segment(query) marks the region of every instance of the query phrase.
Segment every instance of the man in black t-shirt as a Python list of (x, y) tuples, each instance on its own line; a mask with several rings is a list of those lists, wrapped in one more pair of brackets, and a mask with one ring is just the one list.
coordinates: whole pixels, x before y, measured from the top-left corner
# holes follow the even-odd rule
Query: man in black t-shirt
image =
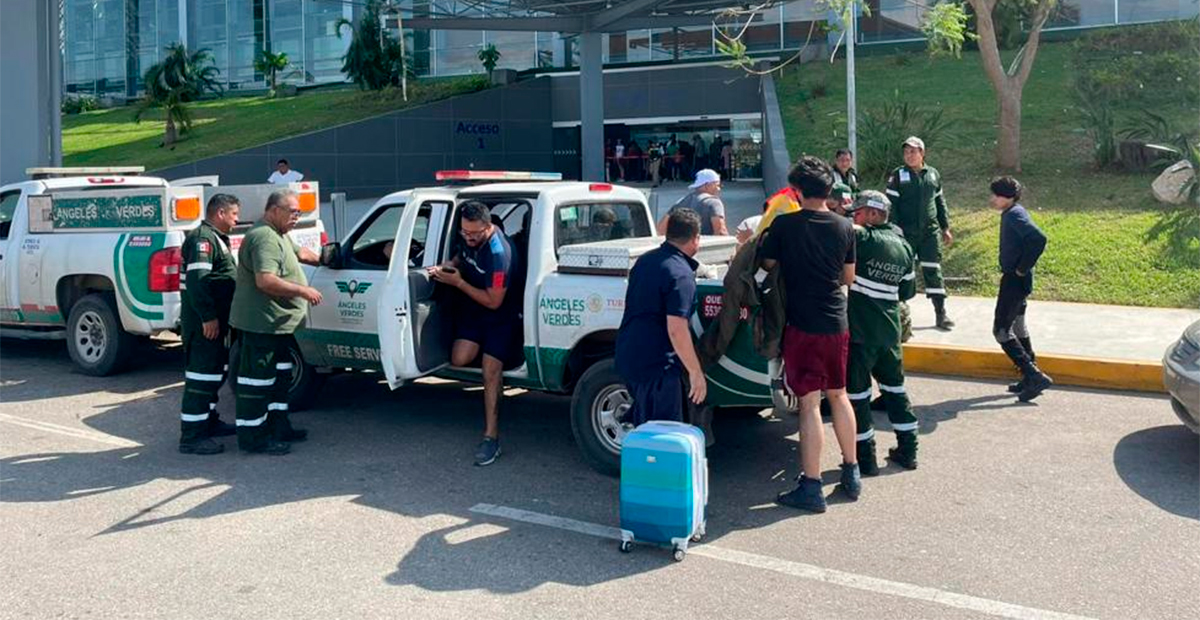
[(801, 475), (797, 489), (777, 497), (781, 504), (816, 512), (825, 512), (826, 503), (821, 487), (820, 461), (825, 437), (819, 410), (821, 390), (825, 390), (832, 407), (834, 429), (843, 456), (841, 487), (851, 499), (857, 499), (861, 491), (861, 480), (856, 457), (856, 425), (854, 413), (845, 391), (849, 336), (846, 298), (841, 286), (853, 282), (855, 270), (855, 235), (851, 221), (830, 211), (825, 204), (833, 184), (832, 171), (826, 163), (815, 157), (805, 156), (795, 164), (788, 175), (789, 184), (797, 190), (801, 198), (801, 211), (776, 217), (764, 241), (764, 269), (779, 268), (786, 287), (786, 325), (783, 348), (785, 386), (799, 399)]
[(460, 234), (465, 242), (456, 256), (442, 265), (429, 268), (429, 272), (436, 281), (460, 290), (467, 299), (456, 326), (456, 333), (451, 354), (451, 365), (470, 366), (482, 351), (482, 370), (484, 382), (485, 426), (484, 437), (475, 454), (475, 465), (488, 466), (501, 454), (498, 436), (498, 408), (502, 385), (503, 363), (510, 359), (520, 345), (516, 337), (519, 333), (521, 296), (513, 291), (521, 269), (511, 244), (503, 232), (491, 222), (490, 210), (484, 203), (469, 201), (460, 206)]

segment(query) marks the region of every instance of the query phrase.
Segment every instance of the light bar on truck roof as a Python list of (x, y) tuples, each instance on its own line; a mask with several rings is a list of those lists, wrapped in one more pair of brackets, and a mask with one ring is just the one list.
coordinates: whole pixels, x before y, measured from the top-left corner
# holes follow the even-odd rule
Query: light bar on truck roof
[(90, 176), (125, 175), (138, 175), (145, 171), (144, 166), (116, 166), (112, 167), (32, 167), (26, 169), (26, 174), (35, 180), (51, 178)]
[(493, 181), (497, 182), (510, 181), (562, 181), (562, 173), (548, 172), (505, 171), (465, 170), (444, 170), (435, 172), (435, 180), (440, 181)]

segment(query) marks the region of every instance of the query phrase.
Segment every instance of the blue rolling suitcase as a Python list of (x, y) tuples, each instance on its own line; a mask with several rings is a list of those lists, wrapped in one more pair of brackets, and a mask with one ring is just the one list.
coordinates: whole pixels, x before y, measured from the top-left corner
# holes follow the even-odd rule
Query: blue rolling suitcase
[(685, 556), (689, 541), (699, 541), (705, 532), (705, 512), (708, 496), (708, 479), (704, 433), (698, 428), (684, 423), (665, 421), (651, 421), (640, 426), (626, 436), (622, 445), (620, 491), (621, 552), (629, 552), (634, 540), (673, 547), (675, 561), (681, 561)]

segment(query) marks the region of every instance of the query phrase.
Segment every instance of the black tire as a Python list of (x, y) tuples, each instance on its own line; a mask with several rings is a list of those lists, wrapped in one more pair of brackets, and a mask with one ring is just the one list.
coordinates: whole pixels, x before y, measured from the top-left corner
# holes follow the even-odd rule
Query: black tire
[(83, 297), (71, 307), (67, 323), (67, 347), (71, 360), (83, 374), (94, 376), (108, 376), (123, 371), (135, 355), (134, 350), (138, 345), (138, 338), (126, 332), (120, 321), (115, 298), (112, 293), (92, 293)]
[[(318, 373), (316, 367), (305, 362), (297, 344), (293, 338), (289, 351), (290, 360), (293, 364), (292, 378), (288, 389), (288, 409), (293, 412), (308, 409), (317, 398), (328, 375)], [(231, 390), (236, 395), (238, 389), (237, 375), (240, 359), (240, 348), (239, 344), (235, 339), (230, 348), (228, 381)]]
[[(631, 401), (628, 392), (616, 371), (614, 361), (610, 358), (596, 363), (585, 371), (575, 387), (571, 405), (571, 425), (575, 440), (588, 464), (598, 472), (611, 476), (617, 476), (620, 472), (620, 444), (625, 434), (633, 427), (621, 423), (618, 415), (604, 415), (604, 407), (618, 406), (607, 410), (623, 414)], [(622, 400), (625, 404), (622, 408), (619, 404)]]

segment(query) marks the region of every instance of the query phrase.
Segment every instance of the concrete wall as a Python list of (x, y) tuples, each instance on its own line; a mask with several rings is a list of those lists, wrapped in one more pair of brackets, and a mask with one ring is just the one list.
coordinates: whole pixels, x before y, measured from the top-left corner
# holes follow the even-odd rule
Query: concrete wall
[[(749, 76), (744, 71), (711, 65), (607, 71), (604, 75), (604, 115), (609, 123), (619, 119), (636, 118), (713, 116), (761, 112), (758, 76)], [(580, 117), (580, 90), (577, 75), (552, 75), (553, 122), (578, 122)]]
[(762, 147), (764, 192), (769, 196), (779, 189), (787, 186), (787, 177), (792, 161), (788, 150), (781, 111), (778, 101), (773, 74), (767, 73), (761, 77), (761, 107), (763, 111), (763, 142)]
[(346, 192), (350, 199), (376, 197), (402, 189), (432, 184), (435, 171), (447, 169), (482, 169), (553, 170), (549, 78), (541, 78), (454, 98), (178, 166), (155, 172), (169, 179), (218, 173), (223, 184), (264, 183), (279, 158), (286, 158), (296, 170), (321, 183), (323, 199), (333, 192)]
[(26, 167), (54, 165), (61, 161), (59, 110), (58, 63), (57, 0), (0, 0), (0, 184), (24, 180)]

